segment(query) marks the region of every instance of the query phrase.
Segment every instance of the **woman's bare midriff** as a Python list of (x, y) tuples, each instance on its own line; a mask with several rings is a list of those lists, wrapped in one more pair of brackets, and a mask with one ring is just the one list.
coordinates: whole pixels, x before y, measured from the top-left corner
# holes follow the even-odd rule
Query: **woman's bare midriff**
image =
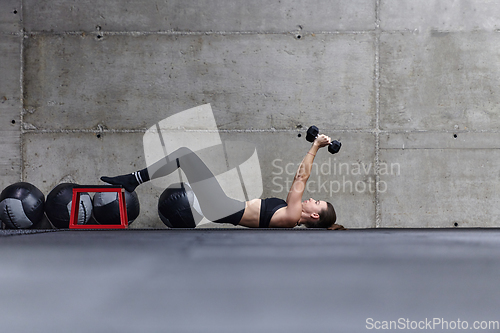
[(245, 204), (245, 210), (243, 216), (240, 221), (239, 225), (248, 227), (257, 228), (259, 227), (260, 213), (261, 203), (261, 199), (252, 199), (254, 200), (247, 201)]

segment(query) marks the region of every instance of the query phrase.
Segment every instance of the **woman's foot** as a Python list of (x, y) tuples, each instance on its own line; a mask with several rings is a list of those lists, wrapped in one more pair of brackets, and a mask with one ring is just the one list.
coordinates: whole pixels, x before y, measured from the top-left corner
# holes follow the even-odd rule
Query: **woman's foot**
[(126, 190), (129, 192), (133, 192), (135, 189), (139, 184), (139, 183), (134, 175), (135, 174), (127, 174), (129, 175), (124, 175), (113, 177), (108, 177), (104, 176), (100, 178), (102, 181), (112, 185), (120, 185)]

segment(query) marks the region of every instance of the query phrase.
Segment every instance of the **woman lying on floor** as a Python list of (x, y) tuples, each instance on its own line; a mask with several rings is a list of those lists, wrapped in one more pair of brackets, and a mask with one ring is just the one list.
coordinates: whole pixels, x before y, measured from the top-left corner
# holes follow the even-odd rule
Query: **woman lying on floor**
[(307, 183), (315, 156), (320, 148), (327, 146), (332, 142), (329, 136), (319, 135), (315, 140), (299, 166), (288, 194), (286, 201), (277, 198), (255, 199), (244, 202), (228, 197), (211, 171), (196, 153), (187, 148), (180, 148), (147, 168), (130, 174), (113, 177), (101, 177), (102, 181), (114, 185), (120, 185), (130, 192), (134, 191), (137, 186), (147, 181), (168, 175), (179, 168), (183, 170), (197, 198), (204, 216), (209, 220), (216, 223), (229, 223), (242, 226), (256, 228), (291, 228), (302, 225), (312, 228), (345, 229), (340, 225), (336, 225), (336, 213), (331, 203), (324, 201), (311, 199), (302, 201), (302, 196)]

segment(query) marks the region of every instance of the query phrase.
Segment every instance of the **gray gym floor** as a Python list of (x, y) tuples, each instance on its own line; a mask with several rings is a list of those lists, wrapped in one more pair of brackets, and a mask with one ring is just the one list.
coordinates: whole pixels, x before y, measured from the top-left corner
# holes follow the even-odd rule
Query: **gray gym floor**
[[(335, 231), (311, 230), (249, 230), (202, 229), (196, 230), (32, 231), (0, 231), (0, 277), (1, 285), (0, 332), (218, 332), (367, 332), (367, 322), (408, 320), (408, 324), (440, 319), (454, 324), (466, 321), (470, 332), (474, 321), (500, 321), (500, 229), (405, 230), (383, 229)], [(433, 331), (458, 331), (435, 326)], [(498, 332), (498, 329), (485, 329), (480, 332)]]

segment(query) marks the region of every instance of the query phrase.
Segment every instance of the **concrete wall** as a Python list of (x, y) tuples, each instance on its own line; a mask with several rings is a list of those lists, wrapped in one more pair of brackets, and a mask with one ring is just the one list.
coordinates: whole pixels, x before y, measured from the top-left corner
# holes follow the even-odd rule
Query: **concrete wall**
[[(340, 154), (331, 156), (324, 150), (317, 157), (318, 173), (313, 174), (307, 196), (333, 201), (341, 223), (348, 227), (497, 227), (500, 196), (499, 148), (500, 98), (497, 89), (500, 72), (500, 1), (447, 0), (421, 1), (352, 0), (212, 1), (181, 0), (169, 1), (124, 1), (2, 0), (0, 19), (0, 72), (1, 143), (0, 180), (1, 188), (22, 179), (38, 186), (46, 194), (61, 181), (73, 181), (82, 184), (100, 184), (99, 176), (131, 172), (145, 167), (142, 139), (145, 130), (158, 121), (186, 109), (210, 102), (223, 139), (250, 141), (257, 146), (264, 183), (264, 196), (286, 197), (285, 183), (293, 177), (285, 166), (299, 162), (309, 146), (302, 135), (311, 124), (344, 143)], [(157, 199), (162, 190), (148, 183), (137, 189), (143, 211), (133, 227), (164, 228), (156, 213)]]

